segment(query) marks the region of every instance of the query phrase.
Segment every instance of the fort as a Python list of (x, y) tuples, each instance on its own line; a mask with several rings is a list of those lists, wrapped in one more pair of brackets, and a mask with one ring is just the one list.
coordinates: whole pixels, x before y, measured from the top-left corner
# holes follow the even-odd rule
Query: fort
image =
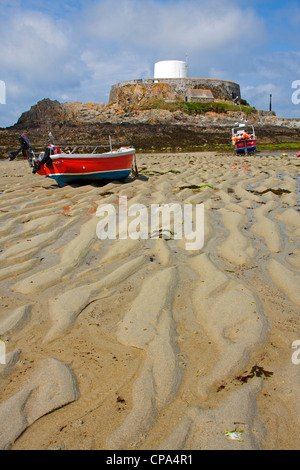
[(241, 98), (240, 87), (237, 83), (216, 79), (194, 78), (178, 78), (154, 79), (140, 79), (121, 82), (112, 86), (110, 91), (109, 104), (115, 103), (126, 104), (138, 104), (144, 101), (155, 99), (162, 99), (166, 101), (178, 101), (176, 100), (192, 102), (232, 101)]
[(112, 86), (110, 91), (109, 104), (116, 103), (123, 105), (128, 104), (139, 104), (150, 100), (161, 99), (170, 102), (175, 101), (198, 102), (229, 101), (241, 100), (240, 85), (232, 81), (208, 78), (189, 78), (188, 76), (186, 63), (181, 61), (163, 61), (155, 64), (155, 69), (154, 78), (123, 81)]

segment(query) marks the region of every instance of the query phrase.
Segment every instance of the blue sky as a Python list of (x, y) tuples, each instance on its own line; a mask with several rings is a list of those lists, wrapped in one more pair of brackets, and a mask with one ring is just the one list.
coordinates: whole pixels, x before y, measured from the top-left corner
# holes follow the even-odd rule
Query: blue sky
[(273, 108), (280, 117), (300, 118), (300, 105), (292, 102), (292, 83), (300, 78), (300, 1), (253, 0), (67, 0), (0, 0), (0, 80), (6, 85), (6, 105), (0, 92), (0, 127), (13, 125), (22, 113), (44, 97), (61, 101), (108, 102), (110, 86), (123, 80), (153, 77), (155, 61), (171, 59), (183, 60), (188, 53), (189, 76), (226, 79), (240, 83), (243, 98), (258, 109), (268, 109), (270, 92), (272, 95)]

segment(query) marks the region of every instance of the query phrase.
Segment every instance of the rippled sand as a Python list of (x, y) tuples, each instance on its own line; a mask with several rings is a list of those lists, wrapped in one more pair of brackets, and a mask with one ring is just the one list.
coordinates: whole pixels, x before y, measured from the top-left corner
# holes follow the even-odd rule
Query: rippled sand
[[(292, 155), (238, 157), (211, 153), (136, 155), (141, 176), (129, 182), (59, 187), (49, 179), (31, 173), (25, 161), (0, 161), (0, 232), (1, 236), (0, 259), (0, 335), (6, 346), (6, 365), (0, 365), (0, 448), (27, 449), (299, 449), (299, 398), (300, 366), (292, 362), (293, 342), (300, 339), (300, 184), (299, 177), (300, 159)], [(127, 196), (129, 204), (205, 203), (205, 244), (200, 251), (186, 251), (184, 240), (149, 239), (145, 240), (98, 240), (96, 233), (98, 205), (104, 203), (118, 204), (118, 196)], [(236, 430), (244, 441), (230, 439), (224, 433)]]

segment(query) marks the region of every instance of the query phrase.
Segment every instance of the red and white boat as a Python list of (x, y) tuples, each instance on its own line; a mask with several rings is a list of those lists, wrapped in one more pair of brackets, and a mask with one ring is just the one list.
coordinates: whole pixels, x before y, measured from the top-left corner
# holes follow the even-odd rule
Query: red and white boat
[(257, 147), (254, 127), (245, 123), (241, 123), (236, 127), (232, 128), (232, 141), (235, 151), (238, 155), (238, 153), (247, 154), (255, 151)]
[[(79, 183), (83, 181), (104, 180), (124, 180), (129, 176), (135, 162), (135, 151), (134, 147), (122, 147), (117, 150), (113, 150), (110, 143), (110, 151), (103, 153), (95, 153), (98, 148), (103, 146), (95, 146), (92, 153), (74, 153), (78, 146), (74, 148), (71, 153), (67, 153), (60, 150), (59, 146), (55, 145), (52, 138), (51, 143), (47, 148), (45, 154), (43, 151), (39, 157), (33, 159), (33, 172), (54, 179), (61, 188), (68, 184)], [(50, 139), (52, 136), (49, 132)], [(91, 147), (89, 146), (80, 146), (83, 147)]]

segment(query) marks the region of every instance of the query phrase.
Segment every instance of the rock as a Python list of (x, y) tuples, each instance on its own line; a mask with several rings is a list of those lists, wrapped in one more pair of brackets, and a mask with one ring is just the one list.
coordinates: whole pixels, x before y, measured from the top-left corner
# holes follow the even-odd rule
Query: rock
[[(180, 148), (192, 151), (208, 145), (212, 147), (218, 145), (231, 146), (231, 128), (241, 118), (239, 109), (224, 113), (208, 112), (204, 114), (188, 114), (176, 108), (176, 103), (171, 103), (172, 109), (154, 109), (153, 102), (159, 100), (174, 101), (172, 91), (167, 85), (161, 83), (151, 89), (151, 93), (141, 84), (129, 87), (124, 87), (119, 90), (118, 103), (106, 105), (102, 103), (82, 103), (78, 102), (62, 103), (48, 99), (41, 100), (28, 111), (23, 113), (15, 125), (5, 129), (0, 129), (1, 146), (0, 151), (0, 158), (7, 157), (11, 151), (18, 148), (17, 136), (25, 130), (36, 153), (45, 149), (45, 144), (48, 140), (48, 132), (50, 128), (58, 145), (109, 145), (109, 135), (112, 139), (113, 146), (132, 145), (140, 151), (154, 150), (161, 151), (164, 147), (173, 149)], [(271, 143), (292, 142), (300, 140), (300, 119), (289, 119), (277, 118), (273, 113), (257, 110), (248, 116), (248, 120), (255, 125), (258, 143)]]

